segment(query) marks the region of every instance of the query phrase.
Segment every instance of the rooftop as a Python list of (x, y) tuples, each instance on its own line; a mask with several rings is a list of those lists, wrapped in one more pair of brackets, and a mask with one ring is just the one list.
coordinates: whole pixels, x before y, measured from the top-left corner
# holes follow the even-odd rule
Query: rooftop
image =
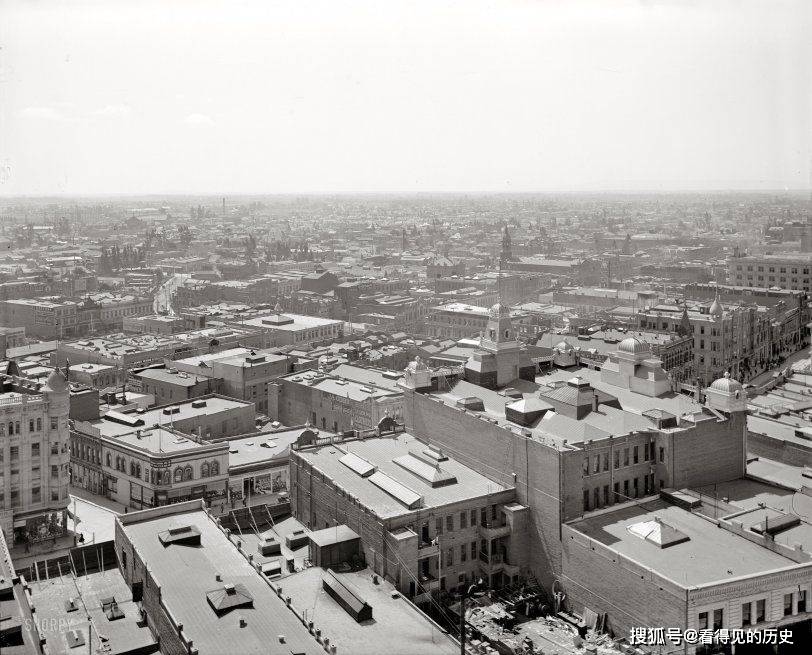
[[(490, 480), (483, 475), (452, 459), (447, 459), (436, 464), (442, 472), (454, 478), (454, 482), (433, 485), (423, 471), (426, 466), (435, 472), (435, 466), (425, 463), (432, 460), (426, 453), (430, 447), (407, 432), (391, 436), (349, 441), (337, 444), (307, 448), (297, 451), (298, 455), (330, 479), (338, 486), (382, 518), (390, 518), (408, 514), (418, 506), (422, 508), (440, 507), (465, 500), (483, 497), (511, 489)], [(358, 462), (365, 467), (367, 475), (361, 475), (359, 466), (354, 466), (352, 462)], [(349, 452), (353, 456), (351, 461), (345, 457)]]
[[(734, 580), (738, 578), (795, 566), (796, 562), (724, 529), (717, 528), (709, 519), (657, 499), (644, 503), (623, 505), (614, 510), (599, 513), (568, 523), (573, 529), (641, 565), (649, 568), (678, 585), (695, 586)], [(666, 547), (661, 547), (630, 530), (633, 526), (659, 521), (689, 538)], [(730, 553), (735, 553), (737, 557), (731, 558)]]
[[(237, 653), (249, 655), (288, 655), (292, 652), (314, 654), (323, 653), (323, 649), (314, 639), (292, 611), (288, 610), (272, 588), (238, 551), (203, 509), (201, 503), (191, 502), (178, 505), (169, 512), (164, 508), (132, 513), (119, 519), (124, 533), (149, 569), (160, 589), (162, 600), (177, 622), (183, 625), (183, 633), (203, 653)], [(251, 597), (253, 603), (222, 612), (214, 612), (206, 595), (227, 585), (241, 585), (241, 591)], [(202, 543), (197, 547), (175, 544), (164, 546), (157, 537), (160, 532), (192, 525), (200, 531)], [(240, 627), (240, 619), (246, 620), (246, 627)], [(279, 635), (284, 635), (284, 643), (280, 643)]]

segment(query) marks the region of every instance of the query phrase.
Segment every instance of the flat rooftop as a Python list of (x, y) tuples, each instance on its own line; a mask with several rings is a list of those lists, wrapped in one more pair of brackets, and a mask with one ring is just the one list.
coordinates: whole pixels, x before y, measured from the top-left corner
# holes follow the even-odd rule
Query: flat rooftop
[[(120, 416), (118, 412), (105, 414), (102, 418), (89, 422), (94, 427), (98, 429), (104, 436), (117, 436), (133, 432), (139, 427), (143, 429), (150, 429), (157, 425), (162, 426), (169, 426), (174, 422), (198, 417), (215, 415), (235, 409), (253, 405), (253, 403), (220, 396), (206, 396), (185, 402), (153, 408), (140, 412), (132, 412), (122, 415), (131, 422), (143, 421), (142, 425), (130, 425), (115, 419)], [(165, 409), (178, 409), (173, 413), (164, 413)], [(200, 406), (201, 401), (206, 405)]]
[[(98, 634), (103, 634), (106, 638), (107, 653), (114, 654), (135, 651), (143, 653), (158, 652), (158, 646), (148, 625), (139, 626), (140, 616), (139, 606), (132, 601), (132, 592), (115, 565), (106, 570), (75, 577), (65, 570), (62, 576), (39, 581), (28, 580), (36, 608), (37, 625), (46, 641), (49, 655), (72, 655), (76, 653), (96, 653), (102, 646)], [(101, 600), (114, 598), (124, 617), (110, 621), (103, 611)], [(84, 641), (83, 645), (70, 645), (68, 632), (76, 630)], [(67, 611), (66, 605), (73, 598), (77, 610)], [(88, 632), (88, 615), (94, 628)]]
[[(395, 435), (348, 441), (338, 444), (302, 449), (296, 453), (350, 495), (356, 497), (380, 518), (391, 518), (408, 514), (415, 510), (395, 497), (403, 493), (410, 499), (421, 497), (420, 509), (444, 506), (462, 501), (482, 498), (512, 489), (492, 481), (483, 475), (452, 459), (439, 462), (439, 473), (455, 477), (454, 483), (435, 486), (415, 472), (393, 461), (411, 453), (422, 455), (429, 446), (408, 433), (400, 433)], [(375, 474), (364, 477), (340, 460), (348, 453), (377, 469)], [(385, 475), (380, 484), (375, 484), (373, 479), (379, 472)], [(384, 489), (390, 486), (389, 479), (395, 482), (395, 495)]]
[(302, 428), (269, 432), (224, 441), (219, 441), (215, 443), (227, 443), (229, 448), (229, 467), (247, 466), (285, 457), (289, 452), (290, 444), (295, 442), (303, 430)]
[[(724, 529), (718, 528), (709, 520), (661, 500), (657, 499), (643, 504), (624, 505), (615, 510), (596, 514), (568, 523), (573, 529), (682, 586), (694, 586), (727, 581), (797, 565), (795, 561), (760, 546)], [(628, 529), (632, 526), (657, 519), (686, 536), (688, 540), (663, 548), (642, 538)], [(735, 553), (735, 558), (731, 558), (730, 553)]]
[(263, 322), (267, 319), (275, 319), (279, 314), (273, 313), (246, 320), (240, 324), (254, 328), (269, 329), (285, 331), (297, 331), (315, 328), (330, 326), (344, 323), (339, 320), (284, 312), (282, 316), (292, 320), (292, 322), (284, 323), (280, 324)]
[(372, 607), (373, 619), (358, 623), (324, 590), (322, 583), (326, 570), (319, 568), (311, 567), (280, 580), (285, 595), (290, 595), (296, 607), (317, 607), (314, 616), (317, 626), (339, 645), (350, 644), (353, 655), (377, 655), (381, 653), (397, 654), (407, 652), (411, 655), (454, 655), (459, 652), (459, 646), (405, 598), (398, 594), (390, 583), (382, 579), (376, 584), (372, 582), (372, 571), (368, 569), (350, 573), (333, 573), (335, 577)]
[[(288, 609), (272, 588), (236, 549), (197, 502), (178, 505), (177, 511), (169, 513), (153, 510), (132, 513), (120, 520), (124, 534), (148, 566), (161, 591), (162, 598), (177, 622), (182, 624), (185, 636), (192, 640), (201, 653), (234, 653), (256, 655), (290, 655), (291, 651), (316, 655), (325, 652), (293, 612)], [(252, 606), (242, 606), (218, 615), (212, 608), (207, 598), (209, 592), (223, 589), (225, 584), (241, 585), (253, 600)], [(194, 527), (200, 532), (200, 546), (176, 544), (163, 545), (157, 536), (173, 528)], [(239, 624), (241, 617), (247, 624), (242, 629)], [(285, 635), (285, 644), (279, 642), (279, 635)]]

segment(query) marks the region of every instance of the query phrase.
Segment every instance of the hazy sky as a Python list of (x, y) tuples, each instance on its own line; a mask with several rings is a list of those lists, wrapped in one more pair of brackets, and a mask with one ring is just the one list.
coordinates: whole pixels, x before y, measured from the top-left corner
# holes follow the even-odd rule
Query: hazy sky
[(0, 194), (213, 193), (651, 190), (809, 188), (812, 154), (811, 1), (515, 1), (307, 1), (118, 1), (0, 0)]

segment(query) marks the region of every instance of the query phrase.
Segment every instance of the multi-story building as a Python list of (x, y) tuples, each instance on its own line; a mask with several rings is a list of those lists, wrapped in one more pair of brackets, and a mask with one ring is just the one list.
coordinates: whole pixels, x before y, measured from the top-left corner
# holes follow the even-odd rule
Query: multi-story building
[(10, 543), (43, 541), (62, 534), (66, 528), (66, 510), (68, 503), (69, 430), (68, 426), (69, 404), (68, 384), (61, 372), (53, 371), (44, 385), (19, 378), (4, 376), (0, 381), (2, 388), (0, 395), (0, 527), (7, 536)]
[(727, 284), (735, 286), (766, 288), (777, 287), (783, 289), (793, 289), (812, 292), (812, 257), (807, 253), (797, 255), (755, 255), (740, 257), (732, 257), (728, 261)]
[(366, 560), (376, 573), (392, 581), (399, 590), (418, 603), (428, 602), (433, 594), (442, 590), (453, 590), (482, 577), (494, 588), (518, 581), (527, 571), (527, 508), (516, 502), (516, 489), (510, 484), (498, 483), (408, 433), (398, 431), (365, 438), (340, 438), (308, 431), (292, 446), (290, 470), (291, 509), (295, 516), (313, 530), (345, 525), (360, 536)]
[(226, 498), (229, 448), (225, 442), (215, 443), (207, 440), (253, 432), (255, 428), (255, 412), (253, 404), (229, 398), (212, 395), (206, 397), (144, 411), (107, 411), (102, 417), (85, 420), (75, 420), (71, 432), (71, 482), (76, 486), (132, 507), (146, 507), (200, 497), (212, 501)]
[(690, 302), (682, 306), (665, 304), (659, 304), (638, 313), (639, 327), (645, 330), (666, 331), (694, 334), (694, 374), (698, 383), (704, 387), (728, 371), (735, 377), (748, 380), (766, 370), (781, 358), (798, 351), (807, 341), (808, 334), (799, 305), (787, 307), (782, 301), (770, 307), (753, 304), (724, 305), (717, 297), (712, 303)]
[(367, 369), (350, 365), (341, 365), (329, 373), (320, 371), (301, 371), (280, 377), (270, 386), (270, 414), (286, 425), (298, 425), (308, 422), (313, 426), (338, 432), (353, 430), (373, 430), (386, 415), (402, 423), (403, 419), (403, 395), (396, 383), (401, 373)]
[(412, 433), (498, 483), (516, 486), (518, 502), (529, 507), (531, 531), (530, 569), (546, 586), (561, 572), (560, 525), (594, 510), (658, 493), (662, 489), (708, 484), (740, 478), (745, 472), (746, 405), (740, 384), (723, 378), (705, 404), (672, 392), (668, 376), (643, 343), (631, 337), (618, 345), (612, 361), (598, 371), (582, 369), (575, 378), (571, 371), (558, 371), (542, 379), (534, 393), (528, 382), (521, 381), (526, 393), (486, 388), (461, 380), (446, 390), (431, 391), (430, 372), (420, 367), (411, 367), (404, 376), (406, 423)]
[[(456, 340), (474, 337), (485, 330), (489, 319), (489, 308), (459, 303), (448, 303), (450, 304), (432, 307), (426, 318), (426, 333), (430, 336), (448, 338)], [(530, 326), (533, 322), (528, 313), (522, 311), (514, 310), (510, 313), (514, 326), (520, 331), (522, 326)]]
[(291, 346), (300, 347), (322, 343), (331, 343), (343, 337), (343, 321), (291, 313), (282, 313), (281, 308), (278, 304), (275, 312), (269, 315), (257, 317), (243, 321), (240, 325), (258, 332), (262, 335), (263, 342), (260, 346), (264, 348)]

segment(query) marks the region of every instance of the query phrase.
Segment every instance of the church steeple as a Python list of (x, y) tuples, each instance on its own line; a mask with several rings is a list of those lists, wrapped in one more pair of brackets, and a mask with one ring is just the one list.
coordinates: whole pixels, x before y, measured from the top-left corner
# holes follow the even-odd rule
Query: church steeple
[(500, 262), (500, 269), (513, 259), (512, 254), (512, 244), (507, 225), (503, 229), (501, 247)]
[(692, 333), (692, 329), (688, 314), (687, 305), (683, 302), (683, 311), (680, 323), (679, 329), (679, 333), (683, 336), (687, 336)]

